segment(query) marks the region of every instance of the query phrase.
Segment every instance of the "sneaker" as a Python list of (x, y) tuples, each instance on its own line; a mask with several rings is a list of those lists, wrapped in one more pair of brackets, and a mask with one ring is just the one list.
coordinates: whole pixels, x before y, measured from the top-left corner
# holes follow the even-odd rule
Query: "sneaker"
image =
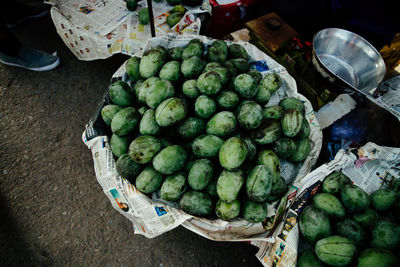
[(4, 54), (0, 52), (0, 62), (6, 65), (20, 67), (34, 71), (46, 71), (51, 70), (57, 67), (61, 63), (56, 53), (53, 54), (49, 54), (32, 48), (24, 45), (22, 45), (19, 51), (18, 57), (9, 56)]

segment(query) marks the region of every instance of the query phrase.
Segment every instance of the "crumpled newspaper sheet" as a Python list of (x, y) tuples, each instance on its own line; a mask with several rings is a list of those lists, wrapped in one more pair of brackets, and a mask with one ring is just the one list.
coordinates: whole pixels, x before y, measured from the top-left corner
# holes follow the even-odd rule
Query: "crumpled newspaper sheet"
[[(138, 20), (138, 14), (140, 9), (147, 6), (147, 0), (138, 1), (138, 6), (136, 10), (131, 12), (127, 10), (125, 1), (121, 0), (48, 0), (44, 2), (52, 5), (50, 12), (52, 19), (58, 33), (66, 45), (79, 60), (91, 60), (108, 58), (114, 54), (119, 53), (130, 55), (137, 54), (142, 50), (149, 38), (151, 38), (150, 24), (144, 25), (140, 24)], [(192, 7), (184, 7), (188, 10), (180, 21), (171, 29), (166, 23), (166, 18), (173, 7), (165, 1), (157, 2), (152, 1), (154, 18), (155, 24), (156, 36), (162, 36), (173, 32), (180, 35), (191, 34), (199, 34), (201, 26), (201, 22), (199, 16), (202, 12), (211, 14), (211, 7), (208, 0), (204, 0), (202, 6)]]
[(370, 95), (367, 95), (368, 99), (379, 106), (387, 110), (399, 120), (400, 120), (400, 75), (391, 78), (385, 81), (379, 85), (379, 87), (381, 94), (376, 98)]
[[(99, 118), (97, 112), (97, 117), (91, 119), (82, 137), (84, 142), (92, 152), (97, 180), (110, 200), (115, 209), (132, 221), (135, 233), (144, 235), (151, 238), (159, 235), (180, 225), (208, 239), (222, 241), (248, 241), (257, 246), (261, 246), (265, 243), (273, 243), (275, 239), (275, 227), (281, 220), (283, 213), (292, 203), (298, 188), (290, 185), (289, 190), (283, 198), (268, 206), (268, 217), (261, 223), (251, 223), (243, 219), (238, 218), (228, 222), (218, 219), (213, 220), (191, 216), (180, 210), (176, 204), (166, 202), (159, 198), (159, 191), (148, 196), (141, 193), (125, 179), (118, 175), (115, 169), (115, 161), (110, 149), (108, 136), (99, 135), (94, 122)], [(310, 172), (312, 167), (316, 162), (322, 146), (322, 133), (320, 129), (310, 102), (303, 96), (298, 94), (295, 80), (289, 74), (286, 69), (253, 45), (245, 42), (238, 42), (246, 49), (251, 58), (251, 68), (256, 69), (264, 75), (271, 72), (275, 72), (279, 74), (282, 80), (282, 86), (272, 95), (268, 105), (277, 105), (281, 99), (288, 96), (300, 98), (304, 103), (306, 108), (306, 117), (310, 125), (311, 130), (310, 139), (312, 143), (312, 149), (306, 160), (299, 164), (294, 164), (281, 160), (281, 175), (289, 185), (305, 176)], [(150, 39), (146, 46), (146, 50), (157, 45), (161, 45), (169, 49), (176, 46), (184, 47), (192, 38), (197, 38), (209, 46), (214, 40), (203, 36), (179, 36), (171, 34), (164, 36)], [(129, 82), (128, 78), (125, 72), (125, 63), (116, 72), (113, 77)], [(105, 104), (104, 99), (99, 109)]]
[(256, 255), (265, 266), (270, 266), (285, 267), (296, 266), (299, 242), (299, 236), (298, 217), (304, 206), (315, 194), (325, 177), (334, 171), (341, 171), (351, 179), (355, 185), (359, 186), (369, 194), (392, 183), (396, 179), (400, 179), (400, 172), (399, 168), (400, 160), (400, 148), (395, 148), (379, 146), (370, 142), (359, 148), (349, 148), (345, 150), (340, 150), (332, 161), (321, 166), (302, 178), (295, 181), (293, 185), (298, 189), (293, 205), (285, 211), (284, 219), (280, 223), (277, 229), (277, 235), (274, 244), (263, 242), (257, 255)]

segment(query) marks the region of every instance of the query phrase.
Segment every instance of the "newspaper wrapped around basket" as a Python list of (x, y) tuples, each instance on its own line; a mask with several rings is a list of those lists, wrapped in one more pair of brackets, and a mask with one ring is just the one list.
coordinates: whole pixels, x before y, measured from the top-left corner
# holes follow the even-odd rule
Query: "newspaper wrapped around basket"
[(351, 179), (354, 184), (360, 187), (370, 195), (374, 191), (392, 184), (395, 180), (400, 178), (400, 172), (398, 167), (400, 163), (400, 148), (395, 148), (379, 146), (373, 143), (368, 143), (361, 147), (351, 147), (345, 150), (340, 150), (332, 161), (317, 168), (306, 176), (295, 181), (292, 186), (298, 189), (292, 205), (285, 213), (284, 218), (277, 227), (275, 240), (274, 244), (263, 243), (263, 245), (256, 256), (262, 261), (265, 266), (281, 266), (283, 267), (296, 266), (297, 256), (306, 245), (300, 243), (300, 236), (298, 224), (298, 218), (306, 203), (316, 194), (324, 179), (331, 173), (335, 171), (340, 171)]
[[(291, 204), (297, 191), (296, 187), (290, 186), (286, 195), (268, 206), (268, 217), (261, 223), (251, 223), (241, 218), (230, 221), (225, 221), (218, 219), (214, 220), (192, 216), (179, 209), (175, 203), (169, 203), (162, 200), (157, 192), (150, 195), (142, 194), (127, 180), (116, 173), (115, 161), (109, 145), (109, 138), (104, 133), (100, 113), (101, 108), (110, 102), (107, 91), (97, 110), (87, 126), (83, 134), (83, 141), (92, 152), (96, 176), (99, 183), (115, 209), (133, 222), (134, 233), (143, 235), (150, 238), (155, 237), (180, 225), (208, 239), (219, 241), (249, 241), (254, 245), (263, 247), (264, 242), (272, 244), (275, 240), (275, 226), (280, 223), (283, 213)], [(288, 184), (298, 181), (309, 173), (316, 162), (322, 146), (322, 133), (320, 129), (310, 102), (303, 96), (298, 93), (295, 80), (290, 76), (286, 69), (253, 45), (245, 42), (237, 42), (245, 48), (250, 56), (251, 69), (256, 69), (264, 75), (270, 72), (277, 72), (282, 80), (282, 85), (277, 92), (273, 94), (267, 106), (277, 105), (283, 97), (295, 97), (304, 102), (306, 110), (305, 115), (310, 125), (311, 131), (310, 138), (312, 145), (311, 152), (304, 162), (298, 164), (294, 164), (281, 160), (281, 174)], [(149, 39), (145, 50), (158, 45), (168, 48), (186, 46), (191, 39), (198, 38), (206, 45), (210, 45), (215, 40), (202, 36), (188, 36), (168, 35)], [(125, 63), (114, 74), (112, 80), (120, 79), (127, 81), (127, 76), (125, 72)]]

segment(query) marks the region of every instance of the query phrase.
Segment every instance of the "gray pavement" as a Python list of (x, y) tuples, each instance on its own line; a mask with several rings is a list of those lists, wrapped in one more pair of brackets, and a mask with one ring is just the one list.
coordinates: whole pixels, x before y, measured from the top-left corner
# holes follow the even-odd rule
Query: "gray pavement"
[(86, 148), (81, 139), (82, 132), (107, 87), (108, 82), (113, 72), (128, 58), (119, 54), (109, 59), (87, 62), (77, 60), (64, 44), (56, 32), (50, 18), (46, 17), (24, 23), (14, 30), (21, 40), (32, 46), (49, 52), (58, 51), (62, 62), (58, 68), (49, 72), (37, 73), (17, 68), (0, 65), (0, 251), (0, 266), (163, 266), (261, 266), (254, 256), (258, 249), (246, 243), (212, 242), (180, 227), (156, 238), (150, 239), (133, 234), (132, 225), (126, 218), (114, 210), (96, 180), (90, 151)]

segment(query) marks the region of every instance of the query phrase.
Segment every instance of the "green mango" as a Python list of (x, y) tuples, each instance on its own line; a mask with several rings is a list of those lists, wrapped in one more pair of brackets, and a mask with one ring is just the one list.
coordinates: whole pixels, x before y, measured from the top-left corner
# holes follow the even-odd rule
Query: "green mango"
[(203, 73), (198, 77), (197, 82), (197, 86), (200, 92), (201, 93), (205, 95), (214, 95), (218, 93), (222, 88), (222, 85), (220, 76), (217, 72), (213, 71)]
[(199, 76), (202, 72), (205, 66), (205, 63), (200, 57), (196, 56), (192, 56), (188, 58), (184, 58), (181, 64), (181, 71), (184, 77), (187, 78), (195, 78)]
[(161, 187), (160, 194), (162, 199), (166, 200), (167, 201), (174, 201), (172, 202), (178, 201), (187, 188), (186, 183), (186, 177), (184, 173), (180, 172), (175, 174), (166, 177), (166, 178)]
[(268, 198), (271, 191), (273, 178), (271, 172), (266, 166), (262, 165), (257, 165), (259, 166), (254, 167), (248, 176), (246, 180), (246, 189), (247, 195), (249, 199), (255, 202), (265, 202)]
[(179, 135), (187, 139), (192, 139), (198, 136), (205, 131), (206, 127), (206, 123), (203, 120), (196, 117), (189, 117), (184, 120), (178, 124), (177, 131)]
[(236, 217), (240, 214), (240, 202), (239, 200), (235, 200), (230, 203), (228, 203), (220, 199), (219, 199), (216, 205), (215, 210), (216, 215), (221, 219), (227, 221), (231, 220)]
[(241, 58), (247, 61), (249, 58), (249, 56), (245, 48), (238, 44), (231, 44), (228, 49), (230, 59), (231, 58)]
[(229, 72), (227, 68), (223, 67), (218, 67), (213, 70), (211, 70), (219, 75), (221, 85), (224, 86), (229, 82), (230, 78)]
[(126, 6), (129, 11), (135, 11), (137, 7), (137, 0), (126, 0)]
[(183, 210), (189, 214), (197, 216), (207, 216), (212, 214), (213, 210), (213, 203), (212, 198), (207, 194), (202, 192), (191, 190), (193, 191), (188, 191), (184, 193), (180, 200), (180, 206)]
[(278, 179), (273, 180), (272, 185), (271, 191), (267, 199), (267, 202), (273, 202), (283, 197), (287, 191), (287, 185), (285, 179), (284, 179), (281, 177)]
[(172, 84), (169, 80), (158, 80), (148, 89), (146, 97), (146, 102), (149, 107), (153, 109), (156, 109), (160, 103), (167, 99), (172, 97), (174, 94), (174, 88)]
[(369, 248), (365, 250), (359, 255), (358, 260), (357, 267), (378, 267), (399, 266), (400, 264), (400, 263), (398, 259), (394, 254), (389, 251), (384, 249), (374, 248)]
[(314, 206), (310, 205), (305, 207), (303, 211), (301, 212), (299, 222), (299, 226), (300, 232), (304, 239), (311, 244), (313, 244), (319, 240), (328, 236), (330, 236), (332, 231), (330, 221), (328, 215), (323, 211), (319, 209)]
[(240, 106), (239, 114), (237, 116), (239, 124), (242, 128), (249, 130), (252, 130), (258, 128), (261, 124), (263, 120), (263, 118), (262, 109), (260, 105), (253, 101), (249, 101)]
[(252, 71), (251, 69), (248, 73), (255, 81), (257, 85), (258, 85), (262, 78), (262, 74), (258, 71), (254, 69)]
[(156, 82), (160, 81), (161, 80), (157, 77), (151, 77), (147, 79), (142, 83), (141, 83), (137, 90), (138, 100), (139, 103), (145, 104), (147, 103), (146, 100), (147, 94), (150, 89)]
[(171, 174), (175, 172), (180, 171), (184, 166), (185, 162), (187, 158), (187, 154), (183, 147), (176, 145), (172, 145), (164, 148), (153, 158), (153, 165), (154, 169), (163, 174)]
[(144, 25), (147, 25), (148, 24), (150, 19), (149, 16), (149, 12), (147, 7), (142, 8), (139, 12), (139, 22)]
[(397, 250), (400, 245), (400, 226), (385, 219), (382, 219), (377, 221), (372, 231), (371, 240), (370, 244), (372, 247), (385, 249), (392, 250)]
[(228, 53), (228, 48), (226, 44), (223, 40), (217, 40), (212, 43), (212, 45), (208, 48), (207, 57), (209, 62), (215, 62), (224, 63), (227, 57)]
[(365, 191), (359, 187), (355, 185), (349, 184), (343, 186), (341, 192), (340, 191), (341, 200), (343, 204), (348, 210), (350, 213), (355, 212), (360, 212), (366, 210), (369, 206), (370, 202), (369, 197)]
[(191, 167), (193, 166), (195, 161), (189, 158), (193, 158), (190, 156), (193, 156), (189, 154), (188, 158), (190, 159), (188, 160), (187, 159), (186, 165), (185, 163), (184, 169), (186, 172), (190, 171)]
[(242, 214), (243, 218), (252, 223), (257, 223), (261, 222), (267, 217), (268, 213), (268, 209), (266, 204), (264, 203), (259, 203), (248, 200), (243, 201), (242, 210)]
[(270, 91), (264, 87), (257, 86), (257, 93), (254, 98), (254, 100), (258, 103), (262, 105), (264, 105), (268, 103), (270, 99)]
[(125, 107), (132, 106), (134, 102), (134, 96), (131, 92), (131, 88), (130, 87), (127, 83), (120, 81), (116, 81), (109, 86), (109, 95), (112, 102), (117, 105)]
[[(228, 69), (229, 75), (231, 77), (235, 77), (237, 73), (237, 71), (235, 65), (232, 61), (229, 60), (227, 61), (222, 65)], [(231, 87), (228, 89), (232, 89), (234, 88), (233, 84), (233, 80), (235, 79), (232, 79), (229, 87)]]
[(218, 198), (217, 189), (217, 179), (216, 181), (215, 179), (211, 181), (207, 186), (204, 191), (209, 194), (212, 198)]
[(348, 265), (352, 262), (356, 255), (356, 247), (353, 242), (353, 241), (345, 237), (339, 236), (331, 236), (320, 240), (316, 243), (315, 248), (315, 252), (318, 258), (323, 262), (330, 265), (337, 266), (344, 266)]
[(281, 87), (282, 83), (282, 82), (278, 74), (274, 73), (269, 73), (263, 77), (259, 84), (260, 87), (263, 87), (269, 90), (271, 94), (271, 95)]
[(296, 149), (295, 151), (289, 159), (292, 162), (296, 163), (301, 162), (305, 160), (309, 154), (311, 150), (311, 143), (309, 139), (303, 139), (296, 142)]
[(140, 115), (138, 111), (134, 108), (132, 107), (127, 107), (120, 110), (120, 111), (116, 113), (111, 122), (111, 129), (113, 133), (118, 135), (121, 136), (127, 135), (133, 131), (140, 120)]
[(310, 133), (311, 131), (309, 123), (305, 117), (303, 117), (303, 120), (302, 125), (299, 132), (295, 137), (297, 139), (304, 139), (309, 138)]
[(397, 200), (397, 196), (395, 192), (389, 189), (383, 188), (382, 188), (378, 190), (374, 191), (370, 197), (372, 206), (376, 211), (380, 212), (384, 212), (388, 211), (393, 207)]
[(172, 28), (179, 22), (184, 15), (185, 14), (180, 12), (176, 12), (171, 14), (166, 18), (166, 21), (169, 27)]
[(304, 251), (299, 257), (297, 261), (297, 266), (300, 267), (324, 267), (324, 265), (317, 257), (315, 253), (311, 248), (310, 250)]
[(197, 56), (197, 57), (201, 58), (203, 54), (203, 44), (200, 42), (192, 42), (187, 45), (183, 51), (183, 53), (182, 55), (183, 59), (187, 59), (193, 56)]
[(227, 111), (223, 111), (214, 115), (207, 123), (206, 128), (206, 132), (209, 134), (215, 135), (221, 137), (229, 136), (229, 135), (233, 134), (237, 127), (237, 123), (236, 118), (232, 112)]
[(263, 145), (272, 143), (276, 141), (280, 138), (281, 134), (281, 126), (279, 122), (279, 121), (271, 119), (267, 119), (262, 122), (260, 126), (251, 133), (253, 138), (254, 142), (260, 145)]
[[(165, 52), (160, 48), (152, 48), (144, 53), (142, 57), (140, 62), (139, 67), (140, 76), (146, 79), (151, 77), (157, 75), (160, 70), (164, 64), (166, 60), (167, 53)], [(147, 11), (147, 8), (144, 9)]]
[(155, 111), (151, 109), (148, 109), (143, 115), (139, 125), (139, 130), (141, 134), (146, 135), (156, 135), (158, 134), (160, 130), (160, 126), (156, 123), (155, 118)]
[(393, 183), (392, 187), (393, 191), (395, 191), (397, 195), (398, 198), (400, 198), (400, 179), (395, 179), (395, 181)]
[(207, 63), (203, 71), (204, 72), (206, 72), (214, 70), (217, 68), (223, 66), (220, 63), (216, 62), (211, 62)]
[(109, 126), (111, 126), (111, 123), (112, 119), (115, 115), (117, 113), (123, 108), (117, 105), (110, 104), (104, 106), (101, 111), (101, 115), (104, 122)]
[(400, 224), (400, 202), (397, 202), (392, 209), (392, 213), (394, 218), (394, 221), (399, 224)]
[(257, 153), (257, 148), (255, 144), (253, 142), (250, 137), (244, 136), (241, 137), (241, 138), (246, 144), (248, 153), (247, 154), (246, 160), (251, 161), (254, 159)]
[(301, 113), (294, 109), (289, 109), (291, 110), (285, 110), (283, 113), (281, 120), (282, 130), (283, 134), (287, 136), (288, 137), (293, 137), (297, 135), (299, 133), (302, 126), (303, 120), (303, 116)]
[(165, 127), (173, 125), (179, 122), (184, 119), (187, 113), (187, 107), (186, 105), (181, 99), (172, 97), (165, 100), (159, 105), (158, 106), (155, 113), (155, 119), (158, 125), (162, 127)]
[(128, 153), (119, 157), (117, 161), (116, 162), (116, 172), (124, 178), (131, 179), (137, 178), (135, 177), (140, 173), (142, 166), (132, 160)]
[(132, 92), (134, 93), (136, 100), (137, 103), (139, 103), (139, 92), (140, 88), (144, 81), (145, 80), (141, 79), (136, 82), (137, 83), (131, 84), (133, 85)]
[(110, 145), (112, 153), (117, 157), (119, 157), (127, 153), (128, 151), (128, 137), (126, 136), (121, 137), (115, 134), (114, 133), (111, 137), (110, 141)]
[[(235, 70), (233, 72), (238, 74), (245, 73), (249, 72), (250, 68), (250, 66), (247, 60), (240, 58), (236, 58), (234, 59), (230, 59), (225, 62), (224, 66), (231, 70), (231, 74), (233, 74), (232, 71), (230, 64), (231, 65), (232, 65)], [(232, 75), (230, 76), (232, 77), (235, 75)]]
[(241, 139), (236, 137), (231, 137), (224, 142), (219, 151), (219, 161), (222, 167), (223, 167), (228, 170), (233, 170), (239, 168), (246, 158), (248, 152), (246, 143)]
[(185, 13), (186, 11), (185, 7), (182, 5), (177, 4), (177, 5), (174, 6), (170, 11), (170, 13)]
[(176, 82), (180, 80), (181, 76), (180, 67), (181, 67), (181, 63), (178, 61), (169, 61), (162, 67), (160, 71), (159, 76), (161, 79), (168, 80), (172, 82)]
[(322, 191), (326, 193), (329, 193), (334, 194), (339, 193), (343, 185), (352, 183), (350, 179), (346, 176), (340, 172), (338, 172), (334, 171), (325, 178), (322, 184)]
[(218, 178), (217, 185), (217, 193), (219, 197), (219, 198), (228, 203), (230, 203), (237, 199), (239, 193), (245, 181), (243, 171), (240, 170), (236, 171), (231, 171), (223, 170)]
[(168, 54), (170, 59), (174, 61), (182, 61), (183, 57), (183, 54), (184, 48), (180, 47), (174, 47), (170, 49), (169, 48)]
[(220, 92), (217, 97), (217, 102), (220, 107), (224, 109), (228, 109), (228, 110), (232, 109), (237, 106), (237, 105), (239, 102), (239, 97), (235, 92), (231, 91), (224, 90)]
[(362, 227), (355, 221), (351, 219), (347, 218), (344, 219), (336, 224), (336, 233), (341, 236), (346, 237), (352, 240), (358, 247), (362, 247), (366, 244), (367, 238), (366, 234)]
[(138, 137), (132, 141), (129, 147), (129, 154), (133, 161), (134, 161), (140, 164), (145, 164), (150, 162), (153, 158), (161, 149), (162, 148), (161, 143), (158, 139), (150, 135), (144, 135)]
[(346, 214), (345, 210), (338, 198), (331, 194), (327, 193), (320, 193), (316, 194), (313, 200), (314, 206), (322, 210), (327, 214), (332, 217), (337, 218), (343, 218)]
[(280, 120), (281, 116), (282, 118), (283, 111), (284, 111), (282, 107), (278, 106), (270, 106), (265, 108), (264, 107), (263, 114), (263, 118), (266, 119), (271, 119)]
[(366, 210), (359, 213), (357, 213), (353, 214), (351, 218), (358, 223), (366, 230), (372, 230), (373, 226), (374, 226), (376, 221), (378, 220), (379, 216), (377, 212), (371, 209), (366, 209)]
[(297, 147), (295, 142), (291, 139), (283, 137), (284, 138), (281, 138), (274, 143), (273, 148), (274, 152), (281, 158), (285, 158), (286, 159), (291, 157), (295, 152)]
[(163, 176), (155, 170), (151, 166), (147, 166), (136, 178), (135, 187), (141, 192), (147, 194), (153, 193), (159, 189), (163, 182)]
[(210, 118), (217, 108), (217, 106), (215, 102), (212, 98), (209, 97), (204, 95), (200, 95), (196, 100), (194, 106), (196, 115), (201, 118), (204, 119)]
[(139, 113), (142, 117), (144, 114), (148, 109), (147, 107), (143, 106), (142, 107), (138, 109), (138, 110)]
[(159, 141), (161, 142), (161, 147), (163, 148), (174, 144), (172, 140), (168, 137), (167, 138), (159, 137)]
[(197, 80), (192, 79), (184, 82), (182, 86), (182, 91), (185, 96), (191, 99), (194, 99), (200, 96), (200, 92), (197, 86)]
[(188, 183), (191, 188), (195, 190), (201, 190), (205, 189), (212, 179), (213, 173), (213, 165), (211, 161), (207, 159), (200, 159), (195, 161), (193, 165), (188, 174)]
[(200, 157), (213, 157), (217, 156), (220, 150), (220, 149), (224, 142), (224, 140), (219, 137), (212, 135), (208, 134), (204, 134), (206, 135), (201, 135), (194, 140), (192, 144), (192, 151), (195, 156)]
[(126, 69), (126, 72), (132, 82), (137, 82), (140, 78), (141, 80), (140, 71), (139, 73), (140, 58), (135, 56), (133, 56), (127, 60), (125, 65)]
[(273, 183), (277, 181), (277, 180), (281, 178), (280, 171), (280, 163), (279, 159), (275, 153), (271, 150), (267, 150), (265, 149), (260, 152), (257, 156), (257, 165), (263, 165), (267, 167), (270, 171), (272, 174), (273, 179)]
[(299, 99), (292, 97), (289, 97), (282, 99), (279, 104), (284, 110), (294, 109), (301, 113), (304, 113), (305, 111), (305, 107), (303, 102)]
[(243, 73), (235, 77), (234, 82), (234, 87), (237, 92), (244, 98), (246, 99), (250, 99), (254, 97), (257, 94), (258, 90), (257, 85), (254, 79), (249, 74)]

